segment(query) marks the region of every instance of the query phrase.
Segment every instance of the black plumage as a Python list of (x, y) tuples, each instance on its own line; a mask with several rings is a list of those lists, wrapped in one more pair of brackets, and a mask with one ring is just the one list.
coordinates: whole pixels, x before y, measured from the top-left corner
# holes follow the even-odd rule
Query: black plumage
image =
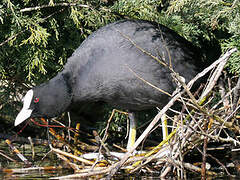
[[(139, 77), (159, 88), (171, 94), (175, 90), (176, 85), (171, 76), (169, 70), (144, 52), (141, 49), (160, 59), (166, 63), (172, 66), (175, 71), (185, 78), (187, 82), (196, 75), (201, 67), (201, 55), (198, 49), (189, 42), (170, 29), (162, 25), (140, 20), (122, 20), (103, 27), (90, 35), (79, 47), (68, 60), (62, 72), (49, 81), (32, 89), (24, 99), (24, 107), (16, 119), (15, 125), (17, 125), (29, 117), (45, 117), (47, 118), (54, 117), (65, 111), (72, 106), (92, 102), (103, 101), (115, 107), (119, 107), (133, 111), (146, 109), (154, 107), (161, 107), (166, 104), (170, 97), (147, 84), (142, 80)], [(24, 110), (29, 110), (28, 115), (23, 115)], [(30, 96), (31, 100), (26, 101)]]

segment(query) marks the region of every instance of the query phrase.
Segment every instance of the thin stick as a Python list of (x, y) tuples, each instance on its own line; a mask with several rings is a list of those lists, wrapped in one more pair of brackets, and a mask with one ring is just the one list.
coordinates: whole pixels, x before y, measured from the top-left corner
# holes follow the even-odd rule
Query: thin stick
[(67, 112), (68, 118), (68, 126), (67, 130), (68, 134), (68, 140), (71, 141), (70, 128), (71, 130), (71, 121), (70, 112)]
[(16, 154), (26, 165), (30, 166), (32, 163), (25, 158), (16, 147), (12, 145), (11, 141), (7, 139), (7, 140), (4, 141), (9, 145), (9, 146), (14, 153), (16, 153)]
[(17, 163), (19, 162), (14, 159), (8, 156), (0, 151), (0, 155), (1, 155), (7, 159), (16, 163)]
[[(176, 94), (169, 102), (157, 115), (145, 130), (142, 134), (137, 140), (134, 145), (125, 155), (120, 162), (119, 162), (115, 164), (111, 167), (111, 171), (108, 176), (107, 178), (110, 179), (124, 163), (129, 158), (131, 154), (137, 147), (148, 134), (155, 125), (166, 111), (173, 105), (176, 100), (180, 97), (183, 92)], [(186, 85), (177, 74), (173, 71), (174, 72), (179, 82), (183, 85), (184, 89), (188, 94), (190, 96), (191, 100), (193, 100), (195, 105), (206, 114), (210, 117), (209, 113), (202, 109), (203, 108), (199, 106), (198, 103), (195, 98), (191, 93), (189, 90), (194, 81), (192, 80), (195, 80), (195, 82), (198, 78), (203, 76), (214, 67), (219, 63), (222, 61), (228, 59), (233, 52), (237, 51), (237, 49), (235, 48), (227, 52), (218, 60), (217, 61), (218, 63), (213, 63), (210, 67), (212, 68), (207, 68), (196, 76)], [(221, 118), (214, 116), (218, 120), (221, 122), (222, 122)], [(203, 96), (201, 97), (207, 97), (205, 96), (209, 93), (204, 92), (207, 93)]]
[(41, 171), (45, 171), (43, 170), (48, 171), (55, 170), (59, 170), (63, 168), (62, 166), (47, 166), (43, 167), (31, 167), (27, 168), (11, 169), (2, 169), (3, 172), (12, 173), (23, 173), (21, 174), (26, 173), (30, 173), (32, 171), (39, 171), (37, 172)]
[(66, 6), (64, 7), (76, 6), (86, 8), (90, 8), (90, 6), (76, 3), (56, 3), (58, 4), (51, 5), (47, 4), (49, 5), (44, 5), (40, 6), (32, 7), (25, 8), (20, 10), (20, 12), (26, 12), (39, 10), (45, 8), (61, 7)]
[(220, 62), (217, 69), (218, 69), (215, 73), (211, 78), (210, 82), (214, 82), (212, 83), (207, 85), (206, 90), (201, 96), (200, 99), (203, 99), (212, 89), (216, 83), (216, 82), (220, 75), (227, 61), (231, 55), (233, 53), (237, 51), (237, 48), (234, 48), (228, 51), (221, 57), (220, 57), (218, 61)]
[[(173, 160), (170, 158), (168, 158), (168, 162), (172, 164), (176, 164), (176, 165), (180, 166), (181, 164), (186, 168), (193, 171), (201, 173), (199, 172), (201, 172), (201, 168), (195, 166), (189, 163), (186, 163), (175, 160)], [(206, 174), (211, 176), (215, 176), (218, 174), (212, 171), (206, 171)]]
[(76, 171), (77, 170), (79, 170), (78, 165), (71, 162), (70, 161), (69, 159), (68, 159), (64, 156), (58, 153), (57, 154), (58, 158), (62, 159), (65, 163), (69, 165), (72, 169)]
[(239, 77), (236, 85), (233, 93), (234, 97), (233, 95), (233, 108), (234, 110), (237, 106), (239, 100), (240, 92), (240, 77)]
[(58, 149), (52, 147), (51, 150), (56, 153), (66, 156), (79, 161), (88, 165), (93, 165), (93, 162), (80, 157), (74, 155), (70, 153), (65, 152)]
[(102, 139), (103, 142), (105, 142), (107, 138), (108, 128), (109, 130), (110, 123), (114, 115), (116, 110), (114, 109), (113, 108), (111, 115), (108, 120), (107, 123), (107, 124), (104, 135)]
[[(207, 137), (204, 137), (203, 151), (202, 158), (202, 168), (201, 175), (201, 179), (204, 180), (206, 179), (206, 156), (207, 142)], [(203, 122), (206, 124), (204, 124), (204, 128), (207, 134), (207, 122)]]
[(29, 142), (30, 142), (32, 153), (32, 159), (34, 162), (35, 155), (35, 151), (33, 142), (31, 137), (28, 137)]
[(109, 168), (102, 168), (101, 170), (97, 170), (89, 172), (78, 174), (69, 175), (57, 177), (51, 178), (49, 179), (64, 179), (62, 180), (69, 179), (75, 179), (84, 178), (92, 176), (100, 175), (101, 174), (107, 174), (109, 172)]
[(166, 112), (174, 103), (178, 98), (179, 98), (180, 94), (181, 93), (176, 94), (162, 110), (157, 114), (153, 120), (141, 135), (137, 140), (134, 145), (124, 156), (121, 160), (120, 162), (116, 163), (112, 166), (111, 165), (111, 170), (107, 178), (110, 179), (117, 171), (126, 161), (131, 155), (132, 153), (145, 138), (151, 130), (156, 124), (162, 116), (162, 115), (166, 113)]

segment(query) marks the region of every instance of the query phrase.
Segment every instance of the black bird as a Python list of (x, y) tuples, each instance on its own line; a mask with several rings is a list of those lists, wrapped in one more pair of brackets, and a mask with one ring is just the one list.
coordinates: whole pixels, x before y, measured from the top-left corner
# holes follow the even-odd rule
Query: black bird
[(42, 117), (49, 118), (54, 117), (74, 106), (90, 102), (103, 101), (115, 107), (126, 109), (132, 112), (147, 109), (154, 107), (161, 107), (167, 103), (170, 97), (164, 93), (154, 88), (145, 82), (146, 81), (159, 88), (171, 94), (175, 90), (176, 85), (172, 78), (168, 69), (152, 58), (148, 53), (159, 58), (159, 59), (172, 66), (175, 71), (185, 78), (186, 82), (192, 79), (199, 71), (201, 60), (201, 56), (198, 50), (189, 42), (170, 29), (162, 25), (142, 20), (122, 20), (105, 26), (90, 35), (73, 54), (68, 60), (62, 72), (58, 73), (53, 79), (28, 91), (23, 100), (23, 107), (15, 121), (15, 126), (21, 123), (29, 117)]

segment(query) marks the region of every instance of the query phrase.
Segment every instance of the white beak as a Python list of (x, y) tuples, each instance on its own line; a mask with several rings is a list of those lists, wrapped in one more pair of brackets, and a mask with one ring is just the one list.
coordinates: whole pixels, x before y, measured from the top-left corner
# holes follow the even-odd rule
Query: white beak
[(15, 120), (14, 126), (17, 126), (18, 125), (27, 119), (31, 116), (32, 110), (30, 109), (22, 109), (18, 115), (17, 116)]
[(26, 94), (23, 99), (23, 107), (22, 109), (17, 116), (15, 120), (14, 126), (17, 126), (18, 125), (30, 117), (33, 110), (29, 109), (30, 107), (31, 102), (33, 98), (33, 90), (29, 90)]

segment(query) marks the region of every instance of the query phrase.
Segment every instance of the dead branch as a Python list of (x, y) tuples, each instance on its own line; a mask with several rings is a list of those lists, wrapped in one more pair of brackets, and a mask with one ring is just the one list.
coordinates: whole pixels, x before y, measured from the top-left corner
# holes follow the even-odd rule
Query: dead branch
[(23, 153), (20, 153), (20, 152), (16, 147), (12, 145), (11, 141), (7, 139), (5, 142), (6, 142), (14, 153), (16, 153), (16, 155), (26, 164), (24, 165), (31, 166), (32, 163), (29, 161), (27, 160), (29, 159), (24, 158), (26, 157), (21, 154)]
[(234, 110), (237, 106), (239, 100), (240, 92), (240, 77), (239, 77), (236, 85), (234, 89), (233, 96), (233, 108)]
[(88, 165), (93, 165), (93, 162), (85, 159), (78, 156), (73, 155), (73, 154), (62, 151), (58, 149), (52, 147), (51, 150), (56, 153), (59, 154), (66, 156), (81, 162), (84, 163)]
[(18, 163), (16, 160), (3, 153), (4, 152), (0, 151), (0, 155), (13, 162)]
[[(201, 173), (201, 168), (195, 166), (189, 163), (186, 163), (171, 159), (170, 157), (168, 160), (169, 163), (174, 164), (180, 166), (182, 163), (184, 167), (192, 171), (194, 171), (200, 173)], [(217, 174), (217, 173), (210, 171), (206, 171), (206, 174), (212, 176), (216, 176)]]
[(26, 168), (10, 169), (2, 169), (2, 172), (11, 173), (29, 173), (33, 171), (45, 171), (54, 170), (58, 170), (64, 168), (61, 166), (48, 166), (44, 167), (32, 167)]
[(20, 12), (25, 12), (34, 11), (46, 8), (50, 8), (61, 7), (69, 7), (73, 6), (85, 8), (90, 8), (90, 6), (82, 4), (74, 3), (67, 3), (63, 2), (65, 3), (57, 3), (52, 5), (48, 4), (49, 5), (44, 5), (40, 6), (32, 7), (25, 8), (20, 10)]
[[(124, 164), (131, 154), (137, 147), (148, 134), (155, 125), (159, 120), (174, 103), (180, 96), (183, 92), (176, 94), (169, 102), (157, 115), (137, 140), (132, 148), (125, 155), (121, 160), (121, 161), (115, 164), (111, 167), (111, 171), (108, 176), (109, 179), (115, 174), (120, 167)], [(231, 125), (226, 122), (219, 117), (215, 115), (207, 113), (209, 112), (200, 106), (199, 106), (198, 102), (189, 90), (189, 89), (194, 81), (190, 81), (187, 86), (184, 82), (183, 82), (179, 75), (172, 70), (172, 71), (179, 82), (183, 85), (184, 89), (190, 97), (191, 99), (197, 107), (197, 109), (198, 109), (209, 117), (213, 117), (218, 121), (222, 123), (224, 123), (229, 127), (236, 129), (239, 129), (231, 124)], [(202, 72), (201, 77), (209, 71), (219, 63), (220, 63), (218, 70), (214, 75), (212, 79), (212, 81), (216, 81), (220, 75), (220, 73), (227, 60), (230, 56), (230, 55), (238, 49), (234, 48), (226, 53), (217, 61), (203, 71)], [(202, 95), (200, 99), (204, 99), (209, 93), (213, 87), (214, 83), (210, 83)], [(125, 37), (133, 43), (138, 49), (143, 50), (137, 46), (136, 45), (130, 38), (123, 35)], [(156, 57), (152, 55), (150, 55), (150, 56), (159, 61), (161, 61)], [(149, 55), (146, 51), (142, 51), (148, 55)], [(195, 77), (200, 77), (200, 73)], [(195, 82), (198, 78), (194, 78)], [(160, 63), (165, 66), (166, 64)]]

